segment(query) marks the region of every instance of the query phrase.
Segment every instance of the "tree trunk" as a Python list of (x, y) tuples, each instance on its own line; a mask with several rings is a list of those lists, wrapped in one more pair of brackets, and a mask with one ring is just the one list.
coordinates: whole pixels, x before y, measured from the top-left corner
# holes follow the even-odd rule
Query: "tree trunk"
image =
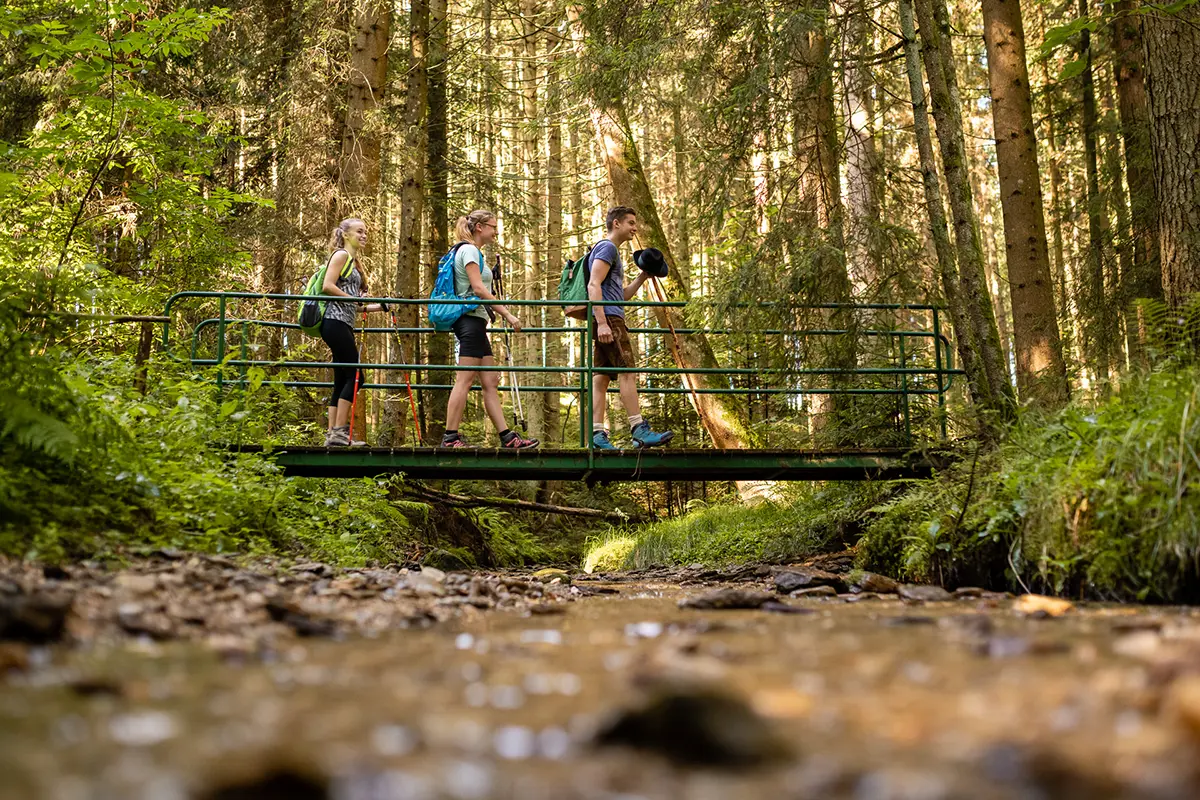
[(1113, 8), (1117, 12), (1112, 21), (1112, 36), (1121, 134), (1123, 139), (1125, 172), (1129, 193), (1131, 225), (1134, 246), (1132, 271), (1125, 278), (1125, 301), (1143, 298), (1161, 300), (1163, 296), (1162, 272), (1160, 265), (1158, 233), (1158, 204), (1150, 139), (1149, 110), (1143, 70), (1143, 16), (1137, 13), (1138, 0), (1116, 0)]
[(874, 136), (874, 100), (872, 96), (873, 78), (868, 64), (872, 41), (870, 11), (865, 7), (847, 7), (847, 28), (845, 36), (849, 45), (843, 59), (842, 89), (843, 93), (843, 119), (845, 130), (847, 262), (852, 281), (860, 296), (866, 297), (878, 290), (883, 273), (881, 244), (878, 229), (880, 222), (880, 164)]
[[(669, 265), (675, 263), (649, 186), (646, 179), (639, 154), (628, 125), (622, 99), (618, 97), (605, 100), (598, 98), (592, 114), (616, 203), (637, 209), (642, 246), (652, 246), (662, 251)], [(715, 446), (720, 449), (744, 447), (749, 438), (736, 406), (723, 395), (689, 393), (690, 400)], [(707, 338), (702, 333), (677, 336), (678, 346), (671, 345), (674, 360), (678, 368), (705, 368), (719, 366)], [(700, 374), (687, 374), (679, 376), (686, 388), (719, 387), (723, 382), (720, 376)], [(655, 314), (660, 327), (684, 328), (683, 318), (677, 309), (656, 307)], [(688, 287), (669, 277), (665, 282), (670, 288), (669, 300), (688, 300)]]
[(1159, 208), (1158, 238), (1166, 302), (1177, 307), (1200, 290), (1200, 6), (1194, 4), (1174, 14), (1159, 12), (1144, 18), (1151, 149), (1154, 159), (1154, 175)]
[(1018, 389), (1021, 401), (1052, 410), (1067, 404), (1069, 390), (1058, 331), (1046, 235), (1028, 71), (1026, 66), (1024, 31), (1019, 0), (982, 0), (982, 9), (1006, 246), (1006, 259), (1013, 314), (1013, 339)]
[[(430, 8), (428, 0), (411, 0), (407, 81), (402, 121), (403, 145), (399, 152), (398, 163), (401, 183), (395, 283), (395, 297), (416, 298), (420, 296), (420, 267), (424, 202), (428, 96), (427, 63)], [(389, 400), (387, 417), (393, 443), (404, 443), (408, 410), (405, 398)], [(398, 308), (397, 319), (400, 327), (417, 327), (419, 320), (418, 305), (405, 305)], [(416, 346), (410, 337), (404, 337), (400, 343), (400, 356), (404, 363), (416, 363)], [(393, 382), (403, 377), (393, 374)]]
[[(424, 290), (431, 289), (436, 279), (438, 260), (450, 248), (448, 202), (450, 166), (448, 158), (448, 114), (447, 91), (448, 68), (447, 55), (451, 39), (446, 0), (430, 0), (429, 34), (427, 155), (429, 222), (427, 232), (427, 255)], [(425, 442), (434, 444), (440, 441), (445, 429), (444, 411), (450, 393), (445, 390), (432, 390), (422, 393), (421, 403)], [(451, 346), (449, 333), (432, 333), (427, 338), (425, 361), (431, 364), (450, 364)], [(444, 372), (427, 373), (434, 383), (449, 383), (454, 373)]]
[[(978, 387), (981, 410), (1006, 419), (1012, 415), (1014, 403), (1013, 392), (1000, 346), (997, 326), (986, 283), (981, 242), (967, 170), (960, 100), (950, 33), (949, 16), (944, 0), (916, 0), (915, 7), (923, 47), (922, 52), (929, 84), (931, 102), (952, 215), (958, 264), (958, 298), (962, 315), (980, 366), (979, 373), (983, 380)], [(965, 330), (957, 330), (960, 338)]]
[[(1085, 27), (1080, 34), (1079, 54), (1085, 65), (1081, 75), (1081, 108), (1087, 194), (1088, 246), (1085, 270), (1079, 282), (1084, 335), (1082, 339), (1085, 360), (1097, 379), (1102, 381), (1108, 378), (1112, 352), (1112, 315), (1105, 289), (1105, 245), (1107, 238), (1107, 226), (1104, 214), (1105, 201), (1100, 189), (1097, 138), (1098, 122), (1095, 99), (1092, 50), (1089, 30)], [(1079, 0), (1078, 10), (1080, 19), (1088, 18), (1088, 0)]]
[(370, 118), (385, 99), (388, 73), (387, 51), (390, 37), (391, 17), (390, 4), (377, 0), (357, 0), (354, 11), (354, 38), (351, 45), (346, 119), (343, 132), (340, 180), (342, 215), (358, 214), (375, 228), (380, 224), (374, 209), (380, 181), (381, 126), (371, 124)]
[[(548, 84), (547, 113), (549, 129), (547, 138), (546, 235), (547, 257), (544, 275), (543, 297), (550, 298), (557, 297), (557, 285), (562, 272), (564, 244), (563, 227), (563, 142), (561, 121), (563, 98), (563, 84), (558, 54), (561, 48), (561, 37), (550, 32), (546, 46), (552, 54), (548, 70)], [(556, 446), (562, 439), (561, 396), (557, 391), (540, 395), (543, 406), (545, 439), (548, 446)], [(562, 334), (545, 334), (547, 362), (552, 365), (566, 365), (567, 357)], [(561, 327), (566, 323), (562, 308), (546, 308), (543, 318), (549, 327)], [(561, 483), (547, 480), (539, 486), (538, 497), (544, 501), (561, 491)], [(564, 375), (559, 373), (547, 373), (544, 377), (549, 385), (562, 385)]]
[[(346, 114), (342, 132), (338, 201), (340, 205), (336, 217), (356, 216), (365, 220), (369, 228), (378, 235), (382, 233), (383, 219), (378, 207), (381, 167), (381, 145), (380, 126), (372, 124), (371, 118), (385, 99), (388, 73), (387, 54), (391, 22), (390, 4), (373, 0), (357, 0), (353, 12), (354, 37), (351, 43)], [(367, 431), (368, 397), (363, 392), (355, 404), (354, 431), (365, 438)], [(364, 336), (358, 341), (362, 361), (371, 361), (371, 351), (378, 343)], [(369, 243), (362, 254), (366, 260), (372, 257)]]
[(926, 208), (941, 284), (956, 335), (956, 347), (974, 402), (982, 404), (989, 400), (988, 379), (977, 355), (978, 349), (964, 307), (956, 260), (948, 229), (926, 106), (924, 81), (922, 76), (920, 45), (916, 33), (912, 0), (899, 0), (899, 16), (905, 44), (906, 69), (913, 111), (914, 129), (918, 150)]
[(692, 257), (688, 213), (689, 209), (685, 133), (682, 117), (683, 96), (679, 96), (672, 104), (672, 136), (673, 162), (676, 192), (674, 214), (675, 251), (679, 260), (676, 265), (680, 282), (690, 284), (690, 274)]
[[(541, 36), (537, 21), (542, 6), (537, 0), (521, 0), (521, 21), (523, 37), (521, 80), (522, 107), (521, 152), (525, 180), (521, 187), (525, 199), (526, 259), (524, 271), (523, 292), (518, 296), (516, 286), (504, 288), (514, 297), (521, 296), (528, 300), (542, 299), (545, 282), (542, 244), (544, 216), (540, 145), (539, 86), (541, 82), (538, 47)], [(528, 365), (541, 364), (545, 334), (511, 336), (514, 346), (514, 363)], [(543, 396), (531, 396), (523, 406), (528, 421), (530, 434), (535, 438), (546, 439)], [(530, 307), (519, 309), (518, 314), (530, 327), (544, 327), (548, 318), (545, 307)], [(537, 373), (516, 374), (519, 381), (546, 377)], [(514, 268), (508, 274), (517, 274)]]

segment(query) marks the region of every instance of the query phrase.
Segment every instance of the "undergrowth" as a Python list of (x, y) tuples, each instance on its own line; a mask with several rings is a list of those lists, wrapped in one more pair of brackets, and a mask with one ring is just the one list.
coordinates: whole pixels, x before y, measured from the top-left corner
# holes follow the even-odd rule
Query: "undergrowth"
[(888, 491), (887, 484), (828, 483), (824, 484), (799, 484), (783, 487), (785, 495), (780, 501), (745, 507), (732, 499), (711, 505), (693, 502), (691, 511), (680, 517), (632, 529), (613, 530), (591, 539), (586, 548), (585, 571), (631, 569), (663, 564), (687, 564), (726, 565), (759, 561), (785, 561), (840, 548), (845, 541), (855, 539), (865, 511), (882, 500)]
[[(0, 296), (0, 555), (53, 561), (114, 557), (145, 548), (296, 556), (350, 566), (371, 563), (405, 563), (436, 544), (437, 531), (426, 524), (428, 505), (403, 498), (401, 477), (348, 479), (289, 478), (260, 454), (234, 454), (220, 447), (220, 442), (269, 440), (271, 429), (294, 422), (298, 412), (295, 396), (265, 383), (261, 370), (251, 370), (246, 389), (221, 392), (203, 376), (166, 358), (149, 363), (145, 393), (138, 391), (134, 366), (128, 357), (82, 358), (52, 343), (65, 332), (28, 321), (21, 296)], [(497, 565), (509, 566), (543, 560), (549, 551), (515, 516), (490, 509), (469, 509), (461, 513), (484, 533), (484, 545)]]
[(1028, 413), (1013, 427), (999, 447), (975, 458), (970, 455), (933, 480), (914, 485), (907, 493), (877, 509), (878, 516), (867, 525), (860, 549), (860, 565), (910, 579), (943, 581), (952, 584), (981, 582), (1071, 595), (1119, 599), (1194, 600), (1200, 593), (1200, 413), (1200, 368), (1185, 365), (1130, 377), (1120, 390), (1099, 403), (1076, 403), (1049, 418)]
[(615, 529), (587, 542), (585, 569), (607, 570), (696, 563), (714, 566), (745, 562), (790, 560), (854, 544), (858, 567), (911, 581), (1042, 592), (1097, 599), (1200, 602), (1200, 366), (1167, 362), (1154, 372), (1126, 376), (1121, 388), (1100, 401), (1078, 401), (1052, 416), (1026, 411), (995, 448), (977, 450), (972, 442), (960, 449), (960, 459), (931, 479), (877, 483), (829, 483), (791, 488), (785, 502), (749, 508), (731, 502), (699, 508), (679, 518), (637, 528)]

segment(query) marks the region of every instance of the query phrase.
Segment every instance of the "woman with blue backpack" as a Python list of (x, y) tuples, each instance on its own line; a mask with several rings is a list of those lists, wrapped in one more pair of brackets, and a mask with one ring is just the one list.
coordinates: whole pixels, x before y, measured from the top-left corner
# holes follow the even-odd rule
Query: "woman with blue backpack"
[[(329, 243), (331, 254), (325, 272), (320, 294), (338, 297), (361, 297), (367, 295), (367, 279), (357, 261), (358, 252), (367, 242), (366, 224), (360, 219), (344, 219), (333, 231)], [(350, 418), (356, 391), (365, 381), (365, 373), (353, 367), (335, 367), (333, 389), (328, 402), (328, 426), (325, 446), (364, 446), (365, 441), (350, 441)], [(360, 303), (330, 301), (325, 303), (324, 316), (320, 324), (320, 337), (330, 346), (332, 363), (356, 363), (360, 360), (354, 334), (354, 325), (363, 307)], [(365, 311), (381, 311), (383, 305), (375, 303), (365, 305)]]
[[(459, 240), (452, 250), (455, 294), (461, 298), (498, 299), (492, 292), (493, 276), (482, 255), (482, 247), (494, 242), (497, 232), (497, 218), (491, 211), (476, 210), (456, 221), (456, 234)], [(461, 448), (473, 446), (458, 433), (470, 389), (477, 379), (481, 379), (485, 411), (498, 431), (502, 447), (512, 449), (537, 448), (540, 443), (534, 439), (526, 439), (506, 426), (498, 388), (501, 373), (497, 371), (482, 372), (459, 369), (449, 398), (442, 447)], [(460, 367), (491, 366), (496, 364), (487, 331), (489, 320), (488, 307), (476, 305), (457, 319), (452, 326), (458, 345), (458, 363)], [(516, 332), (521, 331), (521, 321), (502, 304), (489, 307), (509, 323)]]

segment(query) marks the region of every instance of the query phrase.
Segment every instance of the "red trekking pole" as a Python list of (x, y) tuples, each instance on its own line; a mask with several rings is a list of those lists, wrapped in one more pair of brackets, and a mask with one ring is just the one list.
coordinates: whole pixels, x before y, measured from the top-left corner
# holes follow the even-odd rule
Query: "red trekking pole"
[[(355, 379), (350, 412), (350, 417), (348, 435), (348, 439), (351, 444), (354, 442), (353, 435), (357, 397), (360, 385), (361, 368), (360, 363), (355, 366)], [(359, 330), (365, 338), (365, 319)]]

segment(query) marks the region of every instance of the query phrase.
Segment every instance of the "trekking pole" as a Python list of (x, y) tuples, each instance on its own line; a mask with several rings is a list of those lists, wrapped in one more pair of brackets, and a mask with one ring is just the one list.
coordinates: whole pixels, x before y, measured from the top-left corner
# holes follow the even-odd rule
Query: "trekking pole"
[[(414, 424), (414, 432), (417, 444), (423, 444), (423, 437), (418, 418), (413, 392), (411, 387), (409, 371), (405, 370), (403, 374), (405, 379), (406, 387)], [(399, 346), (399, 338), (398, 325), (393, 308), (390, 304), (388, 308), (394, 335)]]
[[(523, 434), (527, 433), (527, 423), (523, 411), (518, 379), (514, 367), (514, 362), (512, 356), (510, 328), (505, 328), (504, 336), (506, 365), (508, 366), (511, 383), (510, 391), (513, 397), (513, 406), (514, 426), (518, 426)], [(496, 288), (496, 295), (498, 299), (503, 299), (503, 285), (499, 253), (495, 257), (495, 266), (494, 273)]]
[[(355, 378), (350, 413), (350, 417), (348, 433), (348, 438), (351, 443), (354, 441), (353, 436), (357, 399), (360, 387), (361, 367), (361, 362), (357, 362), (355, 368)], [(360, 328), (360, 332), (365, 338), (365, 318)]]

